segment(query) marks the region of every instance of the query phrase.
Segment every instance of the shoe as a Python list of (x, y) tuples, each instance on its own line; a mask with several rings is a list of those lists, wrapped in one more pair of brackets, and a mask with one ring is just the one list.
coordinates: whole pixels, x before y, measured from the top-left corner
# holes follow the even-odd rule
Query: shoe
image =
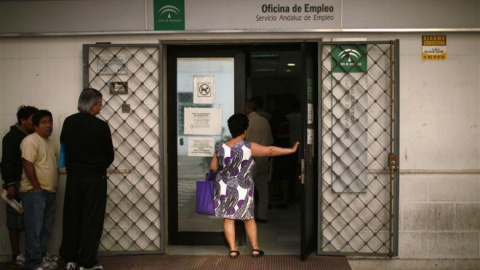
[(41, 267), (39, 267), (34, 270), (45, 270)]
[(21, 261), (15, 260), (13, 262), (12, 260), (10, 267), (13, 268), (23, 268), (25, 267), (25, 263)]
[(25, 266), (25, 258), (22, 254), (18, 254), (15, 258), (11, 263), (11, 268), (24, 268)]
[(254, 258), (258, 258), (264, 256), (264, 252), (262, 250), (256, 249), (252, 249), (252, 255), (250, 255)]
[(43, 258), (43, 261), (52, 262), (57, 263), (58, 264), (60, 260), (60, 257), (56, 255), (51, 255), (53, 254), (46, 253)]
[(58, 268), (58, 263), (52, 262), (43, 261), (42, 264), (42, 269), (47, 270), (54, 270)]
[(23, 254), (19, 254), (16, 256), (16, 260), (18, 261), (22, 261), (21, 262), (25, 263), (25, 256)]
[(90, 268), (88, 268), (80, 267), (79, 270), (103, 270), (103, 266), (99, 265), (96, 265)]
[(53, 270), (58, 268), (59, 260), (60, 262), (60, 257), (55, 255), (52, 255), (48, 253), (47, 253), (43, 256), (42, 263), (42, 268), (46, 270)]
[(229, 256), (231, 259), (235, 259), (239, 257), (240, 253), (239, 251), (235, 250), (230, 250), (229, 252)]
[(78, 263), (72, 262), (67, 262), (66, 266), (66, 270), (76, 270), (77, 264)]

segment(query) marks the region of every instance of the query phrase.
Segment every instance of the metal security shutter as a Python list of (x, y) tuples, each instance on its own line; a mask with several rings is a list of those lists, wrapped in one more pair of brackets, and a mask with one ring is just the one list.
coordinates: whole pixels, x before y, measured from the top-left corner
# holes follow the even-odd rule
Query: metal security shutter
[(162, 97), (160, 86), (161, 65), (159, 61), (162, 47), (158, 44), (85, 44), (84, 49), (84, 87), (92, 87), (98, 89), (103, 95), (104, 106), (99, 117), (107, 121), (111, 129), (115, 152), (115, 160), (109, 171), (107, 208), (103, 234), (99, 250), (106, 252), (133, 253), (164, 252), (163, 227), (163, 183), (162, 176), (163, 166)]
[(383, 42), (321, 42), (320, 71), (321, 83), (319, 113), (320, 181), (319, 254), (394, 256), (398, 254), (398, 226), (399, 182), (398, 165), (399, 143), (399, 40)]

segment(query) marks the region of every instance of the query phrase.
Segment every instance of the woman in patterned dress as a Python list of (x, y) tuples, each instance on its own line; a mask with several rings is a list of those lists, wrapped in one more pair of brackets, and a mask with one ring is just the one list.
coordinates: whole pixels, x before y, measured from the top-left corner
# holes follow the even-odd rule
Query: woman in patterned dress
[(255, 165), (253, 157), (267, 157), (285, 155), (291, 154), (296, 152), (298, 148), (299, 142), (295, 143), (292, 148), (284, 148), (272, 146), (265, 146), (255, 143), (245, 141), (246, 133), (249, 121), (247, 116), (243, 114), (235, 114), (228, 119), (228, 127), (233, 138), (216, 146), (216, 150), (210, 163), (210, 170), (217, 172), (215, 182), (214, 198), (215, 216), (223, 218), (224, 233), (230, 248), (229, 255), (232, 259), (237, 258), (240, 254), (235, 243), (235, 220), (243, 220), (248, 237), (252, 246), (252, 257), (256, 258), (264, 255), (263, 251), (259, 249), (257, 238), (257, 229), (254, 217), (254, 186), (252, 178), (252, 173)]

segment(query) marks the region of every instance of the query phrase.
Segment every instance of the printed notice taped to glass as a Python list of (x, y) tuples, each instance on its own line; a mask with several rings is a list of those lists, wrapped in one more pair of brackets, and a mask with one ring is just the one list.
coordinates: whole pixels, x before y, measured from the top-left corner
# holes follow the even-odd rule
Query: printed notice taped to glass
[(214, 152), (215, 144), (215, 138), (211, 137), (189, 137), (188, 140), (188, 156), (209, 157), (213, 156)]
[(222, 109), (216, 108), (184, 108), (184, 134), (203, 135), (222, 135)]

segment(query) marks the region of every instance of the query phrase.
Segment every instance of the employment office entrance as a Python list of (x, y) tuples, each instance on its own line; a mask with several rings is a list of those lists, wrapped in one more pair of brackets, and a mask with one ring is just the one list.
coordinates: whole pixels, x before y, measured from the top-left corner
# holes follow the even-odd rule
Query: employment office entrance
[[(101, 244), (101, 251), (129, 253), (164, 251), (165, 245), (223, 245), (221, 222), (212, 217), (197, 215), (194, 211), (195, 181), (204, 178), (210, 155), (205, 155), (209, 142), (229, 139), (225, 120), (234, 112), (244, 112), (244, 103), (247, 98), (261, 97), (265, 102), (261, 109), (292, 117), (296, 114), (295, 101), (300, 100), (300, 121), (289, 120), (289, 136), (298, 130), (302, 146), (288, 174), (280, 182), (272, 178), (272, 201), (267, 223), (259, 224), (259, 245), (269, 253), (300, 253), (304, 259), (313, 251), (321, 254), (396, 255), (398, 214), (398, 77), (398, 41), (353, 43), (292, 43), (229, 45), (84, 44), (84, 87), (94, 87), (102, 91), (105, 104), (100, 116), (110, 124), (116, 155), (114, 167), (109, 177), (106, 224)], [(212, 108), (220, 121), (218, 130), (191, 128), (185, 132), (185, 113)], [(193, 86), (194, 82), (210, 84), (214, 93), (210, 102), (208, 95), (200, 102), (195, 98), (194, 88), (208, 94), (208, 89)], [(161, 55), (165, 49), (167, 56), (167, 77), (163, 78)], [(245, 244), (246, 236), (239, 226), (239, 245)], [(167, 118), (167, 135), (162, 123)], [(167, 89), (163, 88), (162, 78), (167, 80)], [(164, 106), (168, 117), (163, 118)], [(162, 177), (167, 170), (167, 181)]]
[[(274, 137), (280, 138), (286, 146), (290, 145), (289, 139), (304, 141), (305, 132), (301, 132), (307, 124), (306, 113), (302, 114), (300, 105), (308, 98), (313, 105), (313, 92), (316, 82), (316, 70), (312, 61), (306, 59), (316, 59), (317, 44), (294, 43), (278, 45), (264, 44), (235, 46), (213, 45), (206, 46), (194, 45), (173, 45), (167, 47), (167, 82), (169, 91), (167, 95), (169, 115), (176, 116), (176, 122), (169, 117), (169, 154), (178, 159), (170, 159), (169, 166), (169, 206), (169, 228), (170, 244), (178, 245), (195, 244), (203, 245), (207, 244), (220, 245), (225, 244), (221, 219), (214, 217), (195, 214), (195, 181), (205, 177), (215, 143), (231, 138), (226, 122), (229, 117), (235, 113), (245, 113), (245, 100), (255, 98), (258, 102), (258, 112), (270, 120)], [(301, 254), (301, 245), (305, 245), (305, 254), (312, 253), (316, 245), (316, 233), (314, 226), (317, 210), (314, 202), (318, 199), (311, 194), (305, 195), (299, 177), (302, 160), (304, 165), (303, 182), (308, 177), (312, 177), (315, 160), (312, 156), (307, 161), (299, 156), (313, 154), (313, 148), (305, 152), (303, 146), (299, 155), (288, 157), (290, 162), (281, 166), (275, 165), (282, 163), (274, 158), (269, 186), (270, 207), (266, 223), (258, 223), (259, 238), (260, 246), (270, 253), (285, 254)], [(248, 245), (243, 227), (243, 223), (239, 222), (237, 229), (237, 240), (239, 245)], [(310, 224), (302, 224), (302, 210), (311, 218)], [(302, 225), (306, 226), (305, 242), (302, 241)], [(309, 208), (302, 208), (302, 200), (308, 200)], [(311, 191), (318, 189), (314, 181), (310, 181), (312, 185)], [(206, 144), (211, 151), (203, 155)], [(207, 121), (201, 117), (208, 113), (210, 117)], [(203, 124), (210, 126), (204, 129)], [(292, 121), (288, 121), (288, 117), (292, 117)]]
[[(245, 113), (245, 100), (256, 99), (259, 113), (270, 120), (273, 136), (290, 144), (297, 140), (301, 142), (299, 153), (281, 167), (274, 158), (269, 185), (270, 193), (269, 213), (266, 223), (257, 223), (259, 244), (269, 254), (301, 254), (304, 259), (314, 252), (329, 254), (369, 254), (394, 256), (396, 252), (398, 193), (398, 174), (396, 159), (398, 142), (397, 109), (395, 102), (398, 98), (394, 78), (398, 73), (394, 42), (364, 44), (300, 43), (233, 45), (167, 45), (167, 101), (168, 127), (169, 245), (225, 245), (221, 218), (195, 214), (195, 181), (204, 179), (215, 144), (230, 138), (226, 121), (233, 113)], [(239, 245), (248, 245), (242, 222), (237, 225), (237, 241)]]

